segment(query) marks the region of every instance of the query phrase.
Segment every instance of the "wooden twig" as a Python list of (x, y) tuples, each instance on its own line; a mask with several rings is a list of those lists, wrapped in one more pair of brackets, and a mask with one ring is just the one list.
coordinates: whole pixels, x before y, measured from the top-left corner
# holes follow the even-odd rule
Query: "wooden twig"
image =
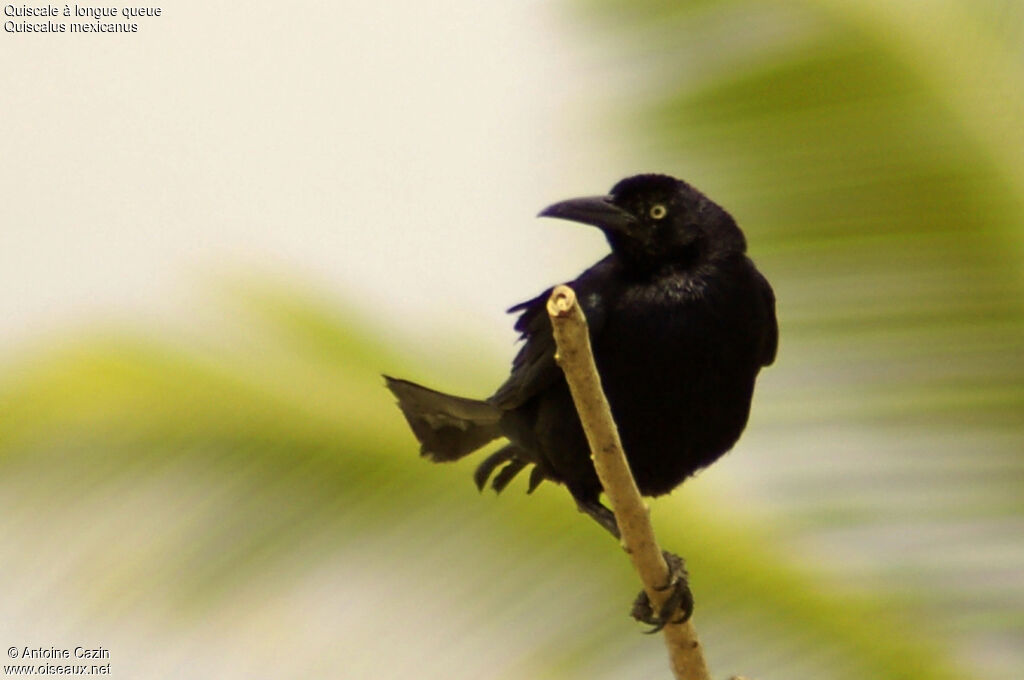
[[(621, 532), (622, 546), (639, 575), (654, 611), (658, 611), (670, 594), (670, 590), (661, 590), (670, 580), (669, 568), (656, 541), (649, 517), (649, 511), (641, 496), (630, 471), (610, 409), (603, 392), (591, 349), (586, 320), (572, 289), (566, 286), (557, 286), (547, 302), (547, 310), (551, 318), (557, 349), (556, 357), (566, 377), (590, 447), (592, 460)], [(681, 624), (667, 624), (663, 630), (673, 672), (678, 680), (711, 680), (692, 621)]]

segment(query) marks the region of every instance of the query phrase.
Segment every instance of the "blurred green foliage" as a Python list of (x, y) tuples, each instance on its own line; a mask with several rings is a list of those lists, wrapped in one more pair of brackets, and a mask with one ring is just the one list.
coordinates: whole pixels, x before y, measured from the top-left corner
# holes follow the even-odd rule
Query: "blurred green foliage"
[[(112, 502), (98, 507), (93, 522), (120, 508), (118, 496), (142, 477), (160, 477), (170, 465), (215, 481), (219, 499), (194, 506), (181, 527), (162, 526), (156, 538), (144, 531), (111, 549), (116, 577), (92, 585), (99, 610), (152, 606), (155, 593), (167, 588), (178, 609), (200, 618), (211, 615), (250, 580), (264, 583), (283, 571), (298, 579), (318, 564), (296, 564), (294, 554), (323, 551), (319, 559), (359, 559), (372, 569), (415, 563), (415, 571), (436, 575), (439, 585), (476, 581), (475, 600), (456, 604), (479, 613), (462, 625), (501, 644), (512, 631), (530, 630), (537, 620), (562, 620), (561, 629), (548, 630), (510, 676), (594, 677), (632, 655), (655, 669), (663, 663), (661, 645), (639, 636), (623, 615), (635, 581), (615, 547), (573, 512), (562, 490), (547, 489), (528, 499), (513, 494), (489, 503), (471, 488), (466, 464), (442, 469), (418, 461), (374, 369), (372, 338), (309, 299), (254, 286), (246, 291), (243, 307), (258, 314), (209, 345), (192, 347), (118, 335), (79, 343), (19, 367), (3, 391), (2, 451), (7, 467), (63, 471), (46, 475), (53, 493), (75, 496), (98, 485)], [(782, 668), (810, 668), (826, 677), (952, 678), (941, 651), (922, 636), (904, 631), (874, 597), (839, 596), (816, 584), (810, 572), (772, 546), (769, 529), (710, 511), (722, 500), (691, 495), (673, 502), (675, 515), (701, 519), (685, 525), (665, 523), (664, 541), (686, 547), (701, 590), (701, 621), (709, 627), (707, 645), (735, 664), (768, 663), (789, 648), (793, 656)], [(510, 617), (518, 592), (541, 588), (549, 597)], [(844, 661), (838, 674), (805, 653), (810, 647)], [(370, 611), (358, 611), (348, 625), (381, 626)], [(368, 542), (375, 550), (359, 554)]]
[(685, 3), (596, 1), (577, 3), (606, 42), (626, 77), (609, 85), (607, 100), (626, 145), (722, 199), (746, 228), (753, 255), (777, 289), (782, 340), (779, 361), (762, 379), (750, 433), (759, 443), (723, 465), (768, 497), (796, 544), (825, 570), (892, 599), (893, 606), (935, 623), (979, 676), (1016, 676), (1024, 672), (1024, 598), (1021, 485), (1024, 480), (1024, 187), (1024, 5), (1009, 0), (974, 3), (713, 1)]

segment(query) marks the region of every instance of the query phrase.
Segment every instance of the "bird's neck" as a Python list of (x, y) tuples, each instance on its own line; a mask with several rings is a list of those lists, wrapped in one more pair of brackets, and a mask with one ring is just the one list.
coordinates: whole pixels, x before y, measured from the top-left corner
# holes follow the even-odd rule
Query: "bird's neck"
[(637, 280), (648, 280), (660, 278), (667, 275), (682, 274), (699, 269), (708, 256), (701, 241), (695, 241), (676, 248), (671, 252), (650, 252), (637, 247), (634, 242), (619, 248), (613, 247), (613, 252), (620, 263), (623, 273), (629, 278)]

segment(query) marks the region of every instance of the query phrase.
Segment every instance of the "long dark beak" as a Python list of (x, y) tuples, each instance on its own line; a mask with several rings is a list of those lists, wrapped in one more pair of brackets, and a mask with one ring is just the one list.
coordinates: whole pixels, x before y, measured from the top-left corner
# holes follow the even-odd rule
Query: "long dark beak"
[(538, 216), (543, 217), (550, 217), (569, 220), (598, 227), (607, 232), (628, 233), (637, 223), (636, 217), (613, 203), (611, 196), (592, 196), (565, 200), (549, 206), (540, 212)]

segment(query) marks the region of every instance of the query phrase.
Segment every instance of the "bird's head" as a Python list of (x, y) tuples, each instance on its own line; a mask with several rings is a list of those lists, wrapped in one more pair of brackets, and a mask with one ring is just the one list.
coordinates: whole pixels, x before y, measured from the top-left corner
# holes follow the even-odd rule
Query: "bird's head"
[(746, 248), (744, 236), (730, 215), (723, 209), (687, 183), (666, 175), (644, 174), (623, 179), (614, 186), (609, 194), (561, 201), (545, 208), (539, 215), (570, 220), (598, 227), (604, 232), (614, 253), (631, 266), (643, 270), (655, 270), (667, 265), (689, 267), (711, 258), (735, 252), (743, 253)]

